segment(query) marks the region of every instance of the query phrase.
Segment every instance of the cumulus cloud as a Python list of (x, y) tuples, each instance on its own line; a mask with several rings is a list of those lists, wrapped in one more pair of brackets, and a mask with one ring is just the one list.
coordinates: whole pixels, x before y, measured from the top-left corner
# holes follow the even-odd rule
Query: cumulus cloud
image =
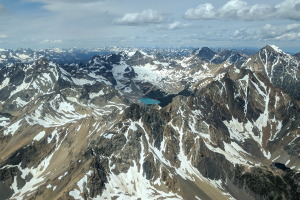
[(186, 11), (184, 15), (185, 18), (188, 19), (212, 19), (216, 17), (216, 14), (214, 10), (214, 6), (210, 3), (205, 3), (207, 4), (202, 4), (198, 6), (195, 8), (191, 8)]
[(186, 11), (184, 17), (187, 19), (210, 19), (223, 18), (243, 20), (261, 20), (271, 18), (275, 18), (296, 20), (300, 20), (300, 0), (285, 0), (279, 4), (273, 5), (260, 4), (250, 5), (245, 1), (241, 0), (230, 0), (224, 4), (224, 5), (217, 9), (210, 3), (202, 4), (195, 8), (191, 8)]
[(272, 6), (261, 4), (256, 4), (252, 6), (248, 6), (247, 2), (246, 2), (239, 0), (231, 0), (225, 4), (219, 11), (219, 15), (220, 17), (237, 19), (248, 20), (260, 20), (269, 18), (274, 11), (275, 10)]
[(300, 24), (289, 24), (284, 27), (276, 27), (270, 24), (266, 24), (262, 29), (261, 34), (262, 38), (265, 39), (284, 40), (300, 40)]
[(126, 25), (130, 25), (134, 26), (152, 24), (157, 24), (161, 23), (166, 22), (167, 19), (166, 19), (165, 15), (157, 11), (150, 9), (146, 10), (145, 10), (140, 13), (127, 13), (121, 18), (119, 18), (113, 21), (117, 24)]
[(300, 40), (300, 24), (289, 24), (285, 26), (275, 26), (271, 24), (265, 24), (264, 26), (260, 28), (261, 29), (257, 31), (244, 28), (234, 31), (231, 35), (233, 39), (244, 40), (279, 40), (283, 41), (292, 40)]
[(58, 44), (64, 42), (61, 40), (54, 40), (46, 39), (44, 40), (40, 43), (47, 44), (45, 43), (52, 44)]
[(231, 0), (229, 1), (219, 9), (219, 13), (221, 17), (225, 17), (232, 18), (243, 16), (245, 14), (246, 14), (247, 2), (239, 0)]
[(247, 11), (244, 19), (249, 20), (257, 20), (266, 19), (271, 17), (275, 11), (274, 7), (267, 5), (262, 5), (256, 4), (247, 9)]
[(274, 38), (277, 40), (300, 40), (300, 24), (288, 24), (287, 26), (286, 24), (285, 30), (284, 28), (282, 32), (278, 32), (281, 33)]
[(290, 24), (286, 26), (286, 29), (289, 31), (300, 31), (300, 24)]
[(280, 3), (275, 6), (276, 10), (276, 13), (277, 17), (287, 19), (295, 20), (300, 21), (300, 0), (286, 0), (281, 3)]

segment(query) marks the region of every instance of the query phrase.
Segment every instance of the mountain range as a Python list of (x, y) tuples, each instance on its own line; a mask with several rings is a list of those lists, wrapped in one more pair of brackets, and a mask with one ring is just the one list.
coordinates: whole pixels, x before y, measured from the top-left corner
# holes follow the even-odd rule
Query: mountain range
[[(299, 55), (290, 55), (273, 45), (267, 45), (253, 55), (247, 55), (238, 51), (227, 50), (215, 51), (206, 47), (192, 50), (124, 49), (117, 51), (81, 52), (82, 57), (66, 51), (39, 50), (44, 54), (33, 50), (0, 50), (1, 64), (0, 75), (0, 200), (13, 199), (198, 199), (206, 200), (223, 199), (299, 199), (300, 193), (300, 62)], [(140, 100), (144, 97), (159, 100), (158, 104), (145, 104)]]

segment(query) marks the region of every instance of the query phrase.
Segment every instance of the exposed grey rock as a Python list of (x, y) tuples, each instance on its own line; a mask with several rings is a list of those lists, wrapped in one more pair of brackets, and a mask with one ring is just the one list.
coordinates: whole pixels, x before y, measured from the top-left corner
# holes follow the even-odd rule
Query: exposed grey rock
[(207, 47), (204, 47), (200, 49), (199, 52), (197, 52), (196, 56), (200, 58), (205, 61), (210, 61), (216, 54), (217, 53), (213, 51)]

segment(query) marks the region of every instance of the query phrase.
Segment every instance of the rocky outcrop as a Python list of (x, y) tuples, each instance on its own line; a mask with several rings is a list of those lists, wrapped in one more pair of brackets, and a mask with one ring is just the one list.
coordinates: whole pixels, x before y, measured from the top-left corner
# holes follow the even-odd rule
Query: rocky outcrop
[(153, 59), (144, 53), (140, 52), (142, 51), (137, 50), (126, 62), (128, 65), (135, 66), (143, 66), (147, 64), (148, 63), (152, 63), (153, 61)]
[(136, 74), (134, 70), (131, 66), (129, 66), (125, 69), (125, 73), (124, 71), (123, 75), (126, 79), (127, 78), (131, 79), (137, 76), (136, 75)]

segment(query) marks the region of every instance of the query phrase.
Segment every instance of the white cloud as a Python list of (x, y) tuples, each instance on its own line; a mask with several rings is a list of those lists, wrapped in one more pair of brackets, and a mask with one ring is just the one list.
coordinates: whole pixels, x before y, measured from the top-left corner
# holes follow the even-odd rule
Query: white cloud
[(259, 4), (255, 4), (251, 6), (245, 1), (241, 0), (230, 0), (218, 9), (216, 9), (211, 3), (202, 4), (195, 8), (191, 8), (186, 11), (184, 15), (186, 19), (218, 19), (222, 18), (226, 19), (227, 18), (231, 19), (244, 20), (260, 20), (272, 18), (287, 19), (295, 20), (300, 21), (300, 0), (285, 0), (279, 4), (273, 5)]
[(0, 34), (0, 38), (6, 38), (9, 37), (5, 34)]
[(58, 44), (64, 42), (61, 40), (54, 40), (46, 39), (44, 40), (40, 43), (44, 43), (45, 45), (45, 43), (52, 44)]
[(152, 24), (156, 24), (166, 22), (167, 19), (166, 19), (165, 15), (157, 11), (150, 9), (146, 10), (145, 10), (140, 13), (127, 13), (121, 18), (119, 18), (113, 21), (117, 24), (126, 25), (132, 25), (134, 26)]
[(232, 38), (236, 40), (255, 40), (259, 39), (259, 38), (255, 31), (252, 31), (245, 28), (241, 28), (241, 29), (234, 31), (232, 35)]
[[(47, 47), (51, 46), (70, 47), (74, 46), (83, 47), (109, 46), (113, 45), (120, 46), (169, 46), (182, 45), (201, 46), (205, 44), (209, 46), (255, 45), (259, 46), (265, 42), (269, 43), (278, 42), (287, 46), (291, 45), (299, 46), (298, 34), (300, 31), (297, 11), (300, 9), (300, 0), (279, 0), (273, 1), (229, 0), (215, 1), (205, 0), (197, 1), (193, 0), (181, 1), (162, 0), (144, 1), (133, 0), (132, 2), (116, 0), (23, 0), (15, 2), (8, 7), (14, 11), (14, 4), (21, 12), (2, 13), (0, 8), (0, 42), (10, 48), (25, 47)], [(136, 35), (146, 38), (128, 39)], [(22, 39), (32, 40), (33, 37), (35, 42), (27, 41), (22, 41)], [(148, 42), (151, 37), (156, 43)], [(201, 21), (186, 21), (190, 20), (205, 19)], [(168, 37), (162, 38), (157, 38), (163, 35)], [(189, 39), (192, 34), (198, 34)], [(34, 1), (38, 4), (27, 3)], [(296, 42), (289, 42), (294, 38)], [(145, 10), (149, 7), (153, 10)], [(196, 2), (202, 5), (197, 6)]]
[(275, 41), (275, 40), (279, 41), (283, 41), (300, 40), (300, 24), (289, 24), (285, 26), (275, 26), (271, 24), (265, 24), (264, 26), (260, 28), (261, 29), (257, 31), (244, 28), (234, 31), (231, 35), (233, 39), (238, 40), (249, 40), (253, 41), (254, 40), (258, 40)]
[(272, 39), (278, 36), (279, 33), (280, 35), (280, 30), (279, 28), (274, 26), (270, 24), (267, 24), (263, 26), (261, 30), (261, 35), (262, 39)]
[(299, 21), (300, 19), (300, 0), (286, 0), (281, 3), (280, 3), (275, 6), (276, 10), (276, 14), (279, 18), (290, 19)]
[(284, 27), (277, 27), (270, 25), (266, 25), (263, 30), (262, 33), (264, 38), (272, 39), (277, 40), (300, 40), (300, 24), (289, 24)]
[(200, 5), (195, 8), (191, 8), (186, 11), (184, 15), (185, 18), (188, 19), (212, 19), (216, 17), (216, 14), (214, 10), (214, 6), (210, 3), (205, 3)]
[(285, 33), (274, 38), (276, 40), (300, 40), (300, 33), (298, 32), (296, 33)]
[(184, 29), (189, 28), (193, 26), (191, 23), (184, 23), (180, 21), (174, 21), (174, 22), (162, 24), (157, 24), (159, 25), (150, 28), (149, 31), (150, 32), (154, 33), (158, 31), (172, 31)]
[(177, 21), (169, 24), (168, 24), (167, 28), (168, 30), (172, 30), (183, 29), (191, 26), (191, 24), (184, 23)]
[(300, 31), (300, 24), (290, 24), (286, 26), (286, 29), (289, 31)]
[(244, 16), (242, 15), (246, 14), (247, 2), (239, 0), (230, 0), (224, 5), (220, 8), (219, 13), (221, 17), (223, 17), (234, 18)]
[(275, 10), (274, 7), (267, 5), (263, 5), (258, 4), (254, 5), (249, 8), (248, 9), (244, 18), (244, 19), (249, 20), (259, 20), (266, 19), (271, 17)]

